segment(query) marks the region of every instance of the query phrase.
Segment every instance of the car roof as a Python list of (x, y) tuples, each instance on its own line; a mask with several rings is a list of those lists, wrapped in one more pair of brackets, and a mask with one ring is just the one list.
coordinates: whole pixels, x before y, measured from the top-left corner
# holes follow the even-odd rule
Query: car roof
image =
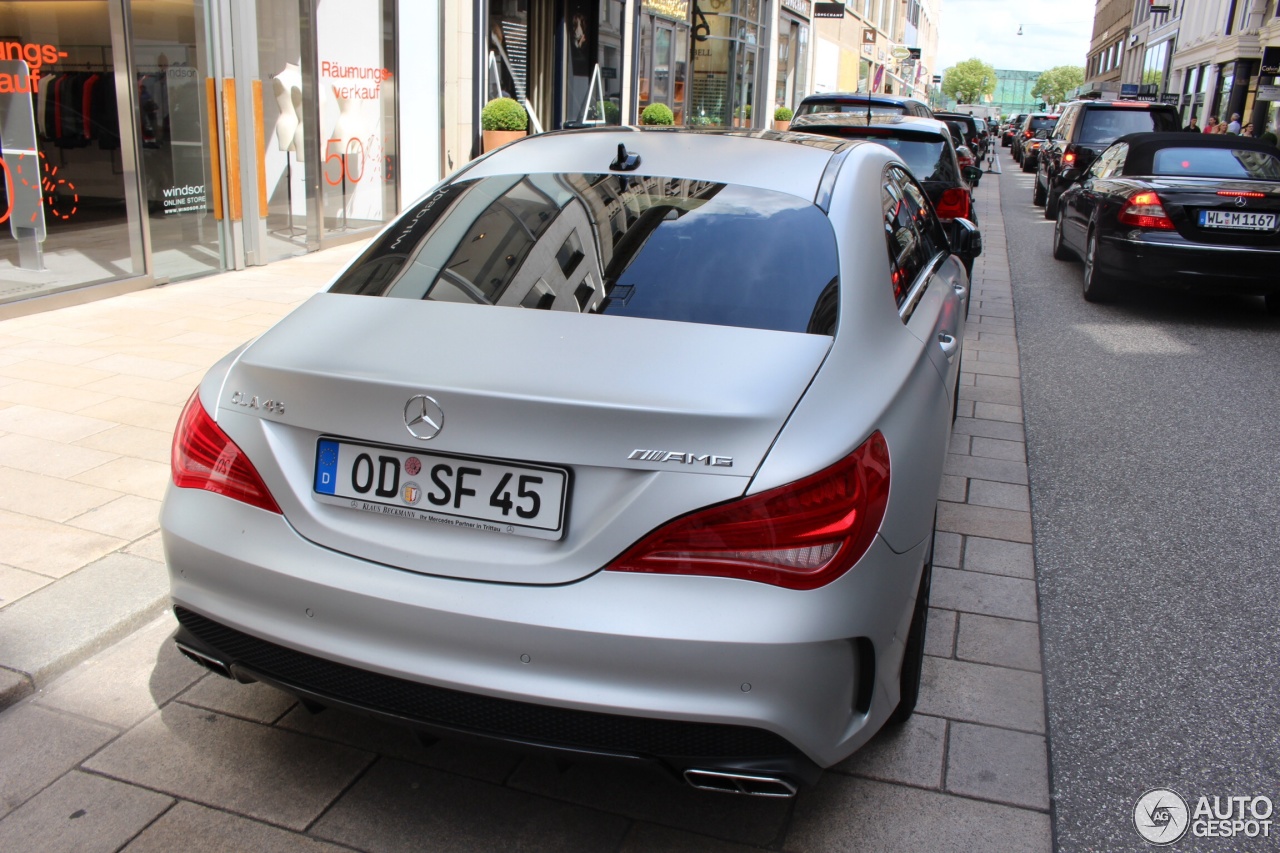
[(869, 117), (861, 113), (816, 113), (798, 117), (794, 119), (791, 126), (793, 130), (807, 130), (816, 126), (862, 128), (869, 127), (881, 127), (891, 129), (899, 129), (916, 133), (929, 133), (950, 139), (950, 132), (943, 120), (901, 115), (882, 115)]
[(1277, 155), (1277, 149), (1272, 145), (1259, 139), (1234, 135), (1194, 134), (1181, 131), (1166, 132), (1147, 132), (1133, 133), (1117, 138), (1111, 145), (1126, 144), (1130, 147), (1125, 160), (1124, 171), (1128, 174), (1140, 174), (1151, 173), (1154, 155), (1157, 151), (1168, 148), (1194, 148), (1256, 151)]
[(909, 97), (874, 93), (856, 92), (828, 92), (811, 94), (802, 99), (801, 105), (808, 103), (820, 103), (829, 101), (850, 102), (865, 102), (900, 105), (911, 104), (921, 104), (925, 102)]
[(1174, 105), (1157, 102), (1128, 100), (1112, 100), (1078, 99), (1071, 102), (1071, 106), (1077, 104), (1086, 107), (1152, 110), (1157, 109), (1176, 111), (1177, 109)]
[[(833, 157), (839, 152), (864, 146), (882, 147), (870, 142), (779, 131), (658, 127), (606, 126), (549, 132), (526, 137), (476, 159), (453, 176), (456, 181), (489, 176), (541, 173), (613, 173), (623, 177), (631, 174), (698, 179), (765, 189), (815, 199)], [(610, 171), (610, 164), (617, 158), (619, 145), (641, 158), (637, 171)]]

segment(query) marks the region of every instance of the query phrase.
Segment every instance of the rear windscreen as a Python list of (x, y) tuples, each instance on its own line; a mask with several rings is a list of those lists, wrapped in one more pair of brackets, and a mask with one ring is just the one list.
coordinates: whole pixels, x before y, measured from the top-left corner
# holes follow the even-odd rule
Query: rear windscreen
[(1142, 132), (1178, 130), (1176, 118), (1176, 114), (1136, 108), (1117, 107), (1085, 109), (1081, 121), (1081, 130), (1077, 141), (1086, 144), (1109, 144), (1119, 137), (1132, 133)]
[(636, 317), (834, 335), (837, 303), (837, 252), (834, 232), (825, 214), (806, 199), (782, 193), (722, 183), (684, 179), (593, 174), (535, 174), (492, 177), (454, 182), (409, 208), (341, 275), (331, 292)]
[(1034, 132), (1043, 129), (1050, 129), (1054, 128), (1058, 120), (1056, 117), (1032, 117), (1029, 122), (1029, 129)]
[(798, 108), (797, 115), (805, 115), (827, 113), (855, 113), (876, 116), (903, 115), (907, 112), (905, 107), (888, 104), (871, 104), (869, 108), (867, 102), (818, 102), (816, 103), (804, 103)]
[(1280, 159), (1270, 153), (1250, 150), (1242, 150), (1199, 148), (1166, 148), (1156, 152), (1153, 157), (1153, 174), (1163, 176), (1178, 176), (1223, 178), (1280, 181)]

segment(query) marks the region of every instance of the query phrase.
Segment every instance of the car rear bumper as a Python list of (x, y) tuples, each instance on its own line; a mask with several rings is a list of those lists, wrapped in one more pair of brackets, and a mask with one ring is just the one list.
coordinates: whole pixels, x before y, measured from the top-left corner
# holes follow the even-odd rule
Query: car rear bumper
[(362, 711), (439, 733), (475, 736), (556, 751), (659, 761), (672, 768), (775, 773), (806, 781), (858, 748), (881, 726), (898, 702), (898, 673), (925, 544), (897, 555), (878, 537), (867, 555), (845, 576), (823, 589), (801, 592), (725, 579), (600, 572), (577, 583), (549, 586), (480, 583), (423, 575), (353, 558), (315, 545), (300, 537), (282, 517), (203, 492), (170, 488), (161, 521), (181, 644), (241, 679), (266, 681), (312, 702)]
[(1228, 293), (1254, 294), (1258, 295), (1280, 292), (1280, 250), (1232, 246), (1216, 246), (1166, 241), (1145, 236), (1112, 235), (1102, 237), (1099, 246), (1099, 262), (1106, 271), (1124, 280), (1147, 285)]

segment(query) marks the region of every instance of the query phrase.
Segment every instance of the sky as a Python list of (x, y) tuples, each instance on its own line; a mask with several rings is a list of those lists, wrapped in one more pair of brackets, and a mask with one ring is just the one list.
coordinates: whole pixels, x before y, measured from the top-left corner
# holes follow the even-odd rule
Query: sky
[[(1059, 65), (1084, 65), (1092, 32), (1094, 3), (1088, 0), (941, 0), (938, 73), (950, 66), (975, 56), (1000, 69), (1040, 71)], [(1017, 35), (1020, 26), (1024, 35)]]

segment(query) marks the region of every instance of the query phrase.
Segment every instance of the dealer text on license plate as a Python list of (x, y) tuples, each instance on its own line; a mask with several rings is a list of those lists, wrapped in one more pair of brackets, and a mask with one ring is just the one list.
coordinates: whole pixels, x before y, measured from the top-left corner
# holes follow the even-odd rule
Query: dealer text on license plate
[(1223, 228), (1266, 231), (1276, 229), (1276, 215), (1272, 213), (1263, 213), (1240, 211), (1201, 210), (1199, 216), (1199, 226), (1209, 228)]
[(492, 459), (428, 453), (326, 438), (318, 440), (313, 494), (318, 501), (366, 511), (447, 525), (554, 540), (562, 537), (568, 470)]

